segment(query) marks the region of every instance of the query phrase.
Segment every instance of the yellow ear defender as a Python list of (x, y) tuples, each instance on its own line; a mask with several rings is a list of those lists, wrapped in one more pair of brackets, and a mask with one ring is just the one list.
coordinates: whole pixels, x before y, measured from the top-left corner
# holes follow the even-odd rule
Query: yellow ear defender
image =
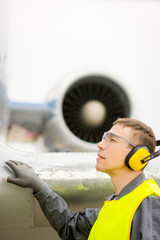
[[(159, 156), (160, 156), (160, 149), (157, 151), (150, 154), (149, 149), (145, 146), (135, 146), (128, 154), (126, 157), (125, 162), (126, 165), (129, 169), (134, 170), (139, 170), (143, 168), (148, 162), (149, 161)], [(156, 146), (160, 146), (160, 140), (157, 140), (156, 142)]]
[(147, 156), (149, 159), (150, 153), (147, 147), (143, 146), (135, 146), (128, 154), (126, 157), (125, 162), (126, 166), (132, 170), (139, 170), (143, 168), (147, 163), (148, 161), (143, 162), (142, 160), (145, 158), (147, 161)]

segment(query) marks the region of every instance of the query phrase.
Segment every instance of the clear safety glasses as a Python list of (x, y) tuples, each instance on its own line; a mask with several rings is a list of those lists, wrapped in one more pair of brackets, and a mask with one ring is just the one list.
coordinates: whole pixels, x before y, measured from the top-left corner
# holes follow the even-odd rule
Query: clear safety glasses
[(128, 140), (114, 133), (108, 132), (104, 132), (102, 139), (103, 140), (107, 141), (108, 143), (109, 139), (109, 136), (115, 136), (120, 138), (129, 143), (132, 147), (136, 147), (136, 145), (132, 143)]

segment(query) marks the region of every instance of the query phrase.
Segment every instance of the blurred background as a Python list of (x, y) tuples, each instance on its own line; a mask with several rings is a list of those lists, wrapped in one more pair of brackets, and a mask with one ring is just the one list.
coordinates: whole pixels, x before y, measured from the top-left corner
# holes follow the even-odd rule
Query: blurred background
[[(159, 92), (160, 32), (158, 25), (160, 18), (160, 1), (126, 1), (88, 0), (84, 1), (74, 0), (57, 0), (1, 0), (0, 25), (1, 38), (0, 43), (0, 80), (3, 84), (3, 89), (9, 102), (9, 106), (5, 111), (11, 112), (6, 123), (7, 133), (7, 141), (15, 147), (32, 151), (91, 151), (97, 149), (92, 145), (99, 141), (104, 131), (109, 129), (113, 121), (118, 117), (128, 117), (137, 118), (152, 126), (158, 137), (160, 136), (158, 113)], [(71, 146), (75, 141), (75, 147), (65, 146), (67, 140)]]

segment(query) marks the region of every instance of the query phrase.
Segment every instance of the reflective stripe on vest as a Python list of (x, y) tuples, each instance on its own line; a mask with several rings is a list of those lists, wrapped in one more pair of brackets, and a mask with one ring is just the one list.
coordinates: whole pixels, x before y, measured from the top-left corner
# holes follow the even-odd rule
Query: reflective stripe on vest
[(138, 207), (143, 200), (150, 195), (156, 194), (159, 198), (160, 196), (160, 190), (159, 186), (155, 183), (153, 179), (149, 179), (151, 180), (146, 180), (135, 189), (131, 192), (123, 197), (117, 200), (105, 201), (104, 205), (100, 211), (98, 217), (93, 226), (90, 233), (88, 240), (129, 240), (130, 238), (130, 233), (132, 221), (135, 212)]

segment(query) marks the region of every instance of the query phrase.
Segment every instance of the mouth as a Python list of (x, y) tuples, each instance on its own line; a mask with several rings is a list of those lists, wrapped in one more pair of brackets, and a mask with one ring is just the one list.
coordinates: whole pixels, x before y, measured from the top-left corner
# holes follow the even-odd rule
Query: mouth
[(105, 159), (102, 155), (98, 153), (97, 156), (97, 160), (100, 159)]

